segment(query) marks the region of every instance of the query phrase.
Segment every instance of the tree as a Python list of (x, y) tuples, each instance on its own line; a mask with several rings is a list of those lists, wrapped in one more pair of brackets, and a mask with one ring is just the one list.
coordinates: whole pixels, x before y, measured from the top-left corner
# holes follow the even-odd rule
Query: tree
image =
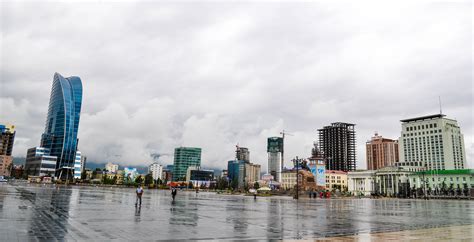
[(152, 174), (147, 174), (145, 177), (145, 186), (147, 186), (151, 184), (153, 184), (153, 178)]
[(117, 175), (115, 175), (112, 180), (112, 184), (114, 184), (114, 186), (117, 182)]
[(85, 170), (81, 173), (81, 180), (86, 180), (87, 176), (87, 174)]
[(254, 189), (259, 189), (260, 187), (258, 182), (255, 182), (254, 185)]
[(136, 183), (139, 185), (141, 184), (143, 180), (141, 176), (142, 175), (140, 175), (136, 177), (135, 182)]
[(234, 191), (235, 190), (238, 188), (238, 180), (235, 178), (234, 178), (231, 183), (231, 187)]

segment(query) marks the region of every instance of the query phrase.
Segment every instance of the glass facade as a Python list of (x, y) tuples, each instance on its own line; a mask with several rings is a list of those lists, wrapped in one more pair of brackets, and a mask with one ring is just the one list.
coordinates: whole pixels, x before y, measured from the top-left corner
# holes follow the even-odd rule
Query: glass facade
[(175, 149), (174, 158), (173, 173), (172, 177), (173, 181), (185, 181), (188, 167), (193, 166), (201, 166), (201, 148), (180, 147)]
[(77, 136), (78, 132), (82, 99), (82, 83), (80, 77), (70, 77), (66, 78), (55, 72), (52, 88), (44, 134), (42, 135), (41, 146), (49, 149), (51, 156), (58, 156), (56, 167), (56, 177), (59, 176), (62, 168), (73, 169), (75, 161), (78, 142)]

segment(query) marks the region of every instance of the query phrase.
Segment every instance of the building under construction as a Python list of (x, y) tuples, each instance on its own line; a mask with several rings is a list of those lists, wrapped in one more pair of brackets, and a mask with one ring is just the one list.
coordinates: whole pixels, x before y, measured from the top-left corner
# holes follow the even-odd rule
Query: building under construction
[(332, 126), (326, 126), (322, 129), (318, 129), (320, 147), (326, 160), (326, 169), (329, 170), (352, 171), (356, 170), (356, 139), (355, 124), (337, 122), (330, 125)]

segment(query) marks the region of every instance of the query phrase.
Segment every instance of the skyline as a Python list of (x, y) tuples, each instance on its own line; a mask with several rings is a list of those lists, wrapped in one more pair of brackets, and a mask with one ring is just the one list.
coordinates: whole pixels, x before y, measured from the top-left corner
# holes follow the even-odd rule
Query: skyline
[[(105, 5), (90, 3), (93, 7), (76, 4), (21, 4), (2, 2), (2, 58), (0, 104), (0, 121), (15, 124), (17, 132), (13, 154), (17, 157), (25, 157), (27, 148), (38, 146), (46, 117), (52, 74), (58, 72), (68, 76), (78, 75), (83, 80), (84, 94), (78, 148), (91, 161), (116, 163), (130, 166), (153, 162), (152, 154), (172, 154), (175, 147), (184, 146), (201, 147), (203, 167), (223, 167), (234, 157), (236, 144), (249, 148), (251, 162), (267, 167), (266, 138), (276, 136), (284, 129), (294, 135), (285, 138), (285, 166), (295, 156), (310, 156), (313, 141), (318, 141), (317, 130), (333, 122), (355, 123), (357, 143), (357, 169), (366, 168), (365, 143), (376, 131), (386, 138), (399, 139), (402, 119), (439, 113), (438, 95), (442, 98), (444, 114), (458, 121), (465, 138), (467, 166), (474, 167), (472, 72), (470, 9), (461, 3), (413, 4), (398, 4), (388, 7), (374, 5), (380, 12), (356, 6), (313, 4), (174, 4), (156, 4), (162, 11), (147, 11), (147, 3), (116, 3), (111, 11)], [(162, 164), (172, 164), (172, 155), (163, 155)], [(63, 41), (64, 32), (69, 34), (68, 41)], [(406, 19), (400, 19), (400, 12), (405, 13)], [(54, 21), (60, 17), (65, 21)]]

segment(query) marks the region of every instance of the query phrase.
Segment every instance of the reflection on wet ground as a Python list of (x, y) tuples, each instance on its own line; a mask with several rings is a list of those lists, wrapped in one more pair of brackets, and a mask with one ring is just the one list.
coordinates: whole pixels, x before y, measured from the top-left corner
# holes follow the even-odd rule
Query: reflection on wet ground
[[(177, 199), (173, 203), (169, 191), (155, 190), (145, 190), (142, 207), (135, 208), (135, 190), (124, 188), (65, 187), (18, 184), (0, 184), (0, 240), (21, 241), (34, 239), (47, 240), (109, 240), (114, 239), (133, 240), (184, 239), (301, 239), (322, 238), (338, 236), (350, 240), (369, 240), (381, 237), (371, 237), (403, 233), (407, 236), (429, 236), (437, 233), (425, 231), (459, 231), (473, 229), (474, 219), (474, 202), (451, 200), (450, 201), (343, 199), (307, 199), (297, 202), (287, 197), (254, 198), (252, 197), (217, 195), (213, 193), (178, 192)], [(472, 232), (468, 238), (473, 238)]]

